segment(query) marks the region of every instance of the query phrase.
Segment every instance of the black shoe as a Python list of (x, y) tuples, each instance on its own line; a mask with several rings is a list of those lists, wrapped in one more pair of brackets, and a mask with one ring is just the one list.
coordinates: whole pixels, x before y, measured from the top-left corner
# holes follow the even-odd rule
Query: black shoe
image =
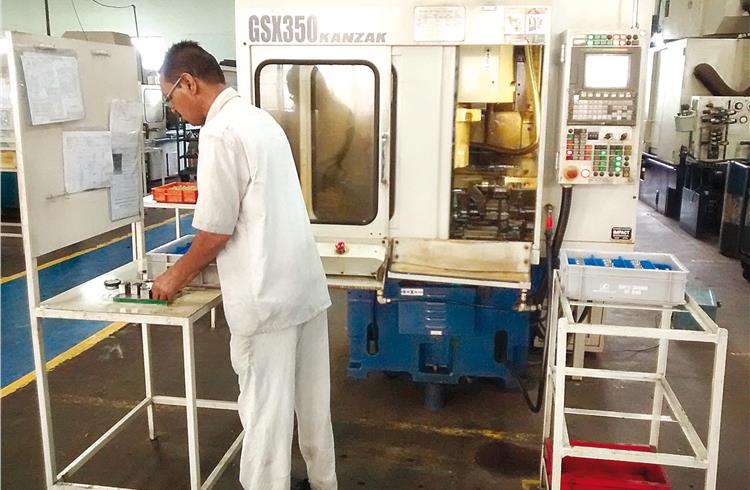
[(296, 484), (292, 485), (292, 489), (295, 490), (311, 490), (311, 487), (308, 479), (306, 477), (306, 479), (296, 482)]

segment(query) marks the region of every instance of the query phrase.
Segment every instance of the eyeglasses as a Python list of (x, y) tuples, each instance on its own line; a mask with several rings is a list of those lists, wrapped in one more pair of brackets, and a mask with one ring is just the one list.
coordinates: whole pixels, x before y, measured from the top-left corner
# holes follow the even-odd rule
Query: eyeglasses
[(171, 100), (173, 96), (173, 93), (179, 85), (181, 83), (183, 75), (180, 75), (176, 81), (171, 87), (167, 94), (163, 96), (163, 103), (168, 106), (171, 107)]

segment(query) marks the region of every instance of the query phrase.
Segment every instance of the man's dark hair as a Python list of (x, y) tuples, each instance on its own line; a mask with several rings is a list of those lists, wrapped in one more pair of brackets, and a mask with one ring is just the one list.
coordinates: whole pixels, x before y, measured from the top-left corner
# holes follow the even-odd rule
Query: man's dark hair
[(216, 59), (195, 41), (182, 41), (172, 45), (166, 54), (164, 61), (159, 71), (162, 77), (169, 81), (173, 82), (183, 73), (188, 73), (197, 78), (213, 84), (225, 83), (225, 77)]

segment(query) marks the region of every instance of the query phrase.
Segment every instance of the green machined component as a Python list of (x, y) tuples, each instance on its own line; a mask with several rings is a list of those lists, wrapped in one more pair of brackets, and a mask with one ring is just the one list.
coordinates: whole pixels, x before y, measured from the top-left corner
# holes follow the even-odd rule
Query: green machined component
[(127, 303), (151, 304), (162, 305), (167, 305), (168, 301), (164, 300), (140, 298), (133, 297), (120, 294), (112, 298), (114, 302)]

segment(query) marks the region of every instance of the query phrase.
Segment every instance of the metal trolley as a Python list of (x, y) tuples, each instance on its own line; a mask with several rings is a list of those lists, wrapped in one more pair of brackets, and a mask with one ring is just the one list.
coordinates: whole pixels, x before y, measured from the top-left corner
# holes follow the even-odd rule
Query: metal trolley
[[(555, 273), (551, 305), (559, 305), (550, 308), (551, 320), (549, 324), (558, 326), (550, 329), (549, 352), (546, 373), (549, 388), (545, 397), (543, 439), (550, 442), (551, 455), (543, 447), (540, 468), (540, 479), (544, 488), (556, 490), (564, 487), (563, 457), (627, 462), (653, 466), (658, 465), (705, 469), (705, 489), (716, 489), (716, 484), (722, 403), (727, 344), (727, 330), (720, 328), (698, 305), (692, 297), (686, 294), (686, 304), (678, 306), (658, 306), (609, 302), (591, 302), (569, 299), (561, 289), (559, 273)], [(701, 342), (714, 345), (713, 373), (711, 384), (707, 439), (705, 445), (682, 406), (666, 375), (669, 341)], [(655, 372), (624, 371), (594, 368), (568, 367), (566, 361), (566, 346), (568, 334), (575, 335), (593, 334), (607, 336), (658, 339), (658, 352)], [(567, 407), (565, 403), (565, 385), (567, 377), (575, 377), (650, 383), (655, 386), (651, 413), (637, 413)], [(571, 444), (566, 419), (569, 415), (642, 421), (650, 423), (650, 436), (645, 450), (635, 450), (631, 447), (616, 448), (598, 447)], [(587, 306), (636, 312), (640, 310), (659, 312), (660, 318), (658, 328), (651, 327), (577, 323), (572, 308)], [(663, 422), (678, 423), (692, 450), (692, 455), (659, 452), (659, 438), (661, 426)], [(676, 330), (671, 328), (671, 320), (674, 313), (690, 314), (698, 326), (698, 330)], [(671, 415), (663, 415), (662, 409), (665, 399), (671, 411)]]

